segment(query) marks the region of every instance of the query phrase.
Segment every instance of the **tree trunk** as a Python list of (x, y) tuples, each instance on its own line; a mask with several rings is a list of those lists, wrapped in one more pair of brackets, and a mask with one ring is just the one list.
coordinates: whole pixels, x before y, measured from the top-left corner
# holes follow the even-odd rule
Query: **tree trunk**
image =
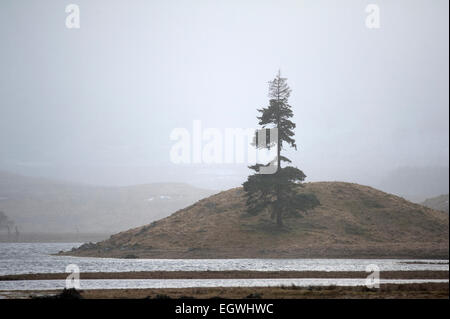
[(283, 225), (282, 216), (282, 212), (280, 202), (280, 198), (281, 198), (280, 194), (280, 190), (278, 185), (277, 184), (276, 195), (275, 207), (276, 211), (276, 219), (277, 225), (280, 229)]
[(280, 159), (281, 153), (281, 140), (279, 136), (280, 132), (278, 132), (277, 150), (277, 170), (278, 172), (281, 168), (281, 157)]
[(283, 225), (282, 219), (282, 215), (280, 210), (277, 210), (276, 215), (277, 226), (281, 228)]
[[(277, 150), (277, 174), (281, 169), (281, 148), (282, 140), (281, 142), (280, 121), (280, 83), (278, 80), (277, 95), (277, 106), (278, 108), (277, 113), (277, 118), (276, 123), (278, 131)], [(279, 204), (280, 198), (280, 192), (279, 185), (277, 185), (276, 196), (276, 217), (277, 225), (280, 229), (283, 225), (282, 216), (282, 212)], [(280, 78), (280, 72), (277, 77)]]
[[(278, 80), (277, 90), (277, 113), (276, 126), (278, 130), (277, 150), (277, 163), (278, 167), (277, 168), (277, 173), (281, 168), (281, 158), (280, 160), (281, 152), (281, 142), (280, 121), (280, 95), (280, 83)], [(280, 78), (280, 70), (278, 74), (278, 79)]]

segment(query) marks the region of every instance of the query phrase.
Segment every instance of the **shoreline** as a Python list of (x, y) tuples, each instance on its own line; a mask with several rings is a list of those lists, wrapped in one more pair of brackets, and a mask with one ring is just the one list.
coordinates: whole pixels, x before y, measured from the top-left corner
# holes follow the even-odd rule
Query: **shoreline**
[(72, 250), (55, 252), (50, 254), (52, 256), (59, 256), (85, 258), (114, 259), (134, 259), (138, 260), (145, 259), (192, 259), (194, 260), (207, 259), (275, 259), (280, 260), (287, 259), (353, 259), (357, 260), (362, 259), (387, 259), (410, 260), (419, 260), (440, 261), (444, 260), (449, 261), (450, 257), (448, 253), (448, 249), (446, 249), (446, 253), (430, 254), (365, 254), (361, 253), (355, 254), (343, 254), (339, 253), (323, 254), (309, 254), (305, 255), (297, 254), (293, 255), (287, 254), (265, 255), (253, 255), (249, 253), (240, 255), (218, 254), (209, 254), (205, 255), (201, 254), (183, 254), (171, 252), (163, 254), (146, 253), (137, 255), (128, 252), (119, 254), (119, 253), (108, 254), (100, 253), (76, 252)]
[(262, 253), (254, 250), (241, 250), (239, 253), (234, 250), (198, 249), (163, 250), (151, 249), (120, 249), (104, 250), (96, 248), (92, 248), (87, 249), (82, 246), (68, 251), (60, 251), (51, 255), (58, 256), (105, 258), (128, 259), (395, 259), (418, 260), (422, 259), (429, 260), (449, 260), (449, 251), (448, 244), (445, 248), (432, 249), (428, 249), (421, 247), (415, 248), (404, 248), (386, 252), (386, 248), (380, 247), (367, 247), (363, 249), (345, 248), (332, 248), (325, 250), (321, 248), (304, 249), (292, 251), (269, 251), (267, 250)]
[[(266, 279), (287, 278), (291, 279), (298, 278), (366, 278), (369, 273), (362, 271), (262, 271), (143, 271), (139, 272), (92, 272), (80, 273), (80, 279)], [(434, 271), (429, 270), (425, 271), (390, 271), (380, 272), (380, 277), (384, 279), (449, 279), (449, 271)], [(29, 280), (59, 280), (67, 278), (68, 273), (41, 273), (39, 274), (26, 274), (4, 275), (0, 275), (0, 281)]]

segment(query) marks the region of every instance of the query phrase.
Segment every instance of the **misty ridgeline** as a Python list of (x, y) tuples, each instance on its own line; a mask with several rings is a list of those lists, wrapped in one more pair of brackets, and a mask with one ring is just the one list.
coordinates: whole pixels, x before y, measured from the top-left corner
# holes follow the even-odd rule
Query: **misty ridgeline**
[[(6, 230), (7, 232), (7, 240), (10, 241), (14, 241), (12, 240), (18, 241), (20, 237), (20, 233), (17, 225), (15, 225), (13, 221), (9, 219), (7, 215), (2, 211), (0, 211), (0, 231)], [(12, 230), (13, 229), (14, 226), (14, 235)]]
[[(294, 216), (302, 216), (299, 214), (320, 205), (319, 201), (314, 194), (299, 193), (299, 188), (303, 187), (302, 181), (307, 177), (300, 169), (292, 166), (281, 167), (282, 162), (291, 163), (290, 159), (282, 155), (283, 143), (298, 150), (294, 137), (295, 124), (289, 119), (293, 117), (292, 109), (288, 101), (291, 91), (287, 83), (287, 79), (282, 77), (279, 71), (274, 80), (269, 82), (269, 106), (257, 110), (261, 115), (257, 117), (262, 129), (256, 132), (253, 145), (259, 149), (264, 148), (269, 149), (276, 147), (277, 154), (273, 161), (266, 164), (258, 164), (248, 167), (256, 172), (249, 176), (243, 186), (247, 196), (247, 213), (254, 215), (264, 212), (268, 212), (273, 220), (275, 219), (278, 227), (283, 227), (283, 217)], [(263, 173), (268, 169), (273, 169), (273, 172)]]

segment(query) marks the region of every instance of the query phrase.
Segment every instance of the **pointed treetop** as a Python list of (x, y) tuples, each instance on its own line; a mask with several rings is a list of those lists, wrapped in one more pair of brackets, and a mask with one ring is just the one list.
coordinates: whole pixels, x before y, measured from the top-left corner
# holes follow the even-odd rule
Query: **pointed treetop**
[(284, 101), (286, 102), (290, 95), (291, 91), (287, 83), (287, 78), (285, 78), (281, 77), (281, 72), (279, 69), (278, 73), (274, 79), (275, 80), (269, 81), (269, 95), (268, 93), (269, 98), (273, 99), (277, 101)]

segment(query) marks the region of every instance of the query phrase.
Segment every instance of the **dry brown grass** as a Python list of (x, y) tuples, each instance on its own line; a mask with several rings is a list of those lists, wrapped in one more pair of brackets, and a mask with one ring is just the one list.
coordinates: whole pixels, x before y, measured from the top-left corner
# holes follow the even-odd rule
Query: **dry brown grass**
[(286, 228), (279, 230), (265, 213), (255, 217), (245, 214), (245, 195), (241, 187), (211, 196), (154, 223), (117, 234), (89, 249), (81, 249), (68, 254), (87, 256), (124, 257), (128, 255), (143, 258), (265, 258), (350, 257), (447, 258), (449, 249), (448, 214), (430, 209), (407, 201), (402, 198), (376, 190), (370, 187), (350, 183), (332, 182), (307, 183), (303, 191), (315, 193), (321, 202), (320, 206), (298, 218), (285, 219)]

